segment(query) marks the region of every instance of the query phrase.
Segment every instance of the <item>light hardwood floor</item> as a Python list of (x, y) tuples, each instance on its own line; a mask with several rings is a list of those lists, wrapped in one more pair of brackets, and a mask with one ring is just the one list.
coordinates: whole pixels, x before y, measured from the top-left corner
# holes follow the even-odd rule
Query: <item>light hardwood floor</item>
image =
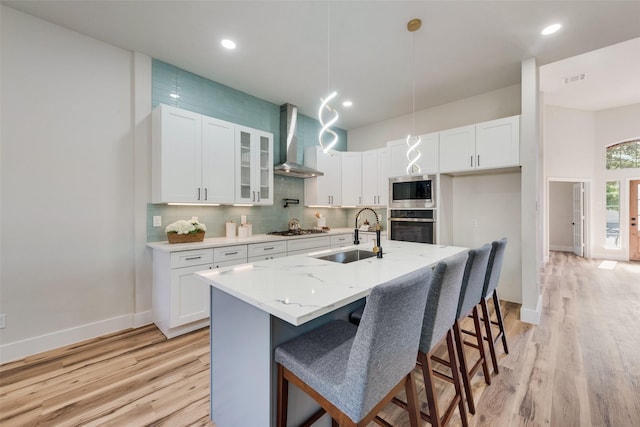
[[(477, 414), (468, 418), (471, 426), (581, 426), (640, 426), (640, 329), (637, 325), (640, 312), (640, 263), (618, 263), (614, 270), (598, 269), (599, 260), (585, 260), (569, 254), (556, 252), (542, 274), (543, 290), (543, 311), (540, 325), (532, 326), (518, 321), (519, 305), (503, 303), (510, 355), (500, 353), (500, 375), (492, 375), (492, 385), (486, 386), (480, 374), (472, 379)], [(89, 425), (138, 426), (213, 426), (208, 417), (209, 393), (208, 329), (204, 329), (172, 340), (166, 340), (153, 325), (91, 340), (0, 366), (0, 426), (66, 426)], [(407, 414), (390, 404), (382, 416), (397, 426), (408, 426)], [(441, 397), (447, 397), (451, 386), (445, 385)], [(460, 426), (457, 411), (452, 425)]]

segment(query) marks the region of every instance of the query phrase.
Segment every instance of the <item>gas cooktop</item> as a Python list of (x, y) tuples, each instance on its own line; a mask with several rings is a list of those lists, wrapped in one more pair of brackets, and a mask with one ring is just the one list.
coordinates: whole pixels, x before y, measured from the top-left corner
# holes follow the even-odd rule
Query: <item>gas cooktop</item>
[(324, 233), (326, 232), (322, 230), (312, 229), (294, 229), (296, 230), (276, 231), (266, 233), (270, 235), (287, 236), (294, 236), (312, 234), (317, 234)]

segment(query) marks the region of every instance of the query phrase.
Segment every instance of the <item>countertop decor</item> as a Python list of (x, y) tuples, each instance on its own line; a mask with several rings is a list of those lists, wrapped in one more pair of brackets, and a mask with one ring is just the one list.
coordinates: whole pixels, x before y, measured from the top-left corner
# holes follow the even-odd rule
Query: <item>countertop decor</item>
[(206, 230), (206, 226), (195, 219), (189, 220), (178, 220), (168, 225), (165, 229), (169, 244), (180, 243), (203, 242)]

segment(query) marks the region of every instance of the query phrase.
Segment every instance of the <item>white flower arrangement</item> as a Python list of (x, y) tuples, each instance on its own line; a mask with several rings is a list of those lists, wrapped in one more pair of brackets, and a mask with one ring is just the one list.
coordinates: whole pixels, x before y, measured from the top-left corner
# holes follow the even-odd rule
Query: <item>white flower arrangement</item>
[(206, 231), (206, 227), (205, 224), (201, 223), (194, 219), (189, 220), (179, 220), (172, 223), (168, 225), (164, 230), (168, 233), (186, 234), (195, 233), (199, 231)]

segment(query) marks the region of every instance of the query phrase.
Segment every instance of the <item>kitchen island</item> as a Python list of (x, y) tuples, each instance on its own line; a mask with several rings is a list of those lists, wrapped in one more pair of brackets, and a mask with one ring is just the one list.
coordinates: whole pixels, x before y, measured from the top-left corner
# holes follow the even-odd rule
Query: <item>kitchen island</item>
[[(299, 335), (337, 318), (347, 318), (349, 313), (364, 304), (365, 298), (373, 287), (427, 265), (434, 265), (447, 258), (466, 250), (465, 248), (396, 241), (384, 241), (384, 258), (380, 259), (374, 257), (346, 264), (338, 263), (318, 258), (329, 254), (354, 249), (371, 250), (369, 246), (342, 248), (292, 256), (196, 273), (211, 285), (210, 299), (211, 317), (211, 417), (218, 427), (239, 426), (264, 426), (275, 425), (276, 390), (276, 368), (273, 357), (274, 349), (279, 345)], [(297, 425), (318, 408), (314, 401), (290, 384), (289, 399), (289, 425)], [(327, 415), (316, 425), (331, 425)]]

